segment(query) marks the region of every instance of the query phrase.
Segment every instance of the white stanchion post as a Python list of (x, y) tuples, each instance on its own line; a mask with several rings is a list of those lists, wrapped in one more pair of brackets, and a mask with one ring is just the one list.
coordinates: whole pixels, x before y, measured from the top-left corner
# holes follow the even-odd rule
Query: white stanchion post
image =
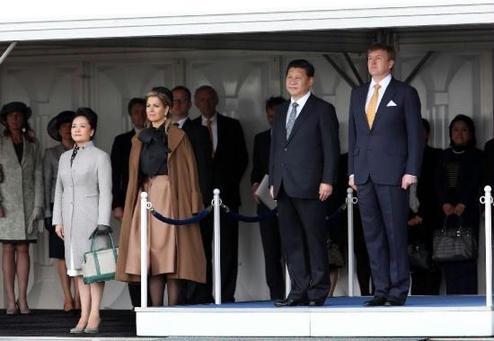
[(291, 290), (291, 281), (288, 269), (288, 267), (285, 263), (285, 298), (288, 298), (288, 296)]
[(492, 303), (492, 238), (492, 212), (491, 207), (493, 200), (491, 193), (492, 188), (489, 186), (485, 186), (484, 190), (485, 192), (485, 196), (481, 198), (481, 202), (484, 204), (485, 210), (485, 250), (486, 282), (486, 308), (492, 309), (493, 304)]
[(141, 255), (141, 307), (147, 307), (147, 296), (148, 298), (147, 290), (148, 286), (147, 283), (148, 261), (147, 233), (148, 225), (148, 217), (147, 206), (148, 202), (147, 199), (148, 195), (146, 192), (142, 192), (141, 195), (140, 218), (141, 234), (140, 232), (141, 242), (140, 249)]
[(353, 207), (354, 204), (353, 189), (348, 187), (347, 192), (347, 200), (346, 198), (347, 205), (348, 241), (348, 287), (348, 296), (353, 297), (354, 295), (354, 230)]
[(214, 278), (214, 283), (213, 281), (214, 288), (215, 304), (220, 305), (222, 301), (221, 292), (221, 276), (220, 243), (220, 204), (221, 206), (220, 197), (220, 189), (214, 189), (213, 194), (213, 201), (214, 211), (213, 209), (214, 217), (214, 244), (213, 248), (214, 260), (213, 264)]

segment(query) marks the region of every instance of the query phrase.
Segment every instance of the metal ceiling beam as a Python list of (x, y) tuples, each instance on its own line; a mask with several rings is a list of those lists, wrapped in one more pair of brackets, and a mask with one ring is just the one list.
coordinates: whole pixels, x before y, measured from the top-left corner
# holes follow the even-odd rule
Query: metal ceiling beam
[(17, 42), (11, 42), (10, 44), (4, 52), (0, 58), (0, 65), (2, 64), (7, 57), (15, 47), (17, 44)]
[(357, 85), (343, 69), (339, 67), (337, 63), (327, 54), (323, 54), (323, 56), (332, 66), (339, 75), (349, 84), (352, 89), (356, 87), (357, 87)]
[(432, 51), (428, 51), (422, 58), (419, 62), (411, 72), (409, 76), (405, 79), (405, 83), (409, 84), (416, 76), (423, 66), (432, 55), (433, 53)]
[(364, 84), (364, 83), (358, 72), (358, 71), (355, 66), (348, 53), (349, 52), (344, 52), (343, 54), (347, 62), (351, 69), (359, 84), (360, 85)]

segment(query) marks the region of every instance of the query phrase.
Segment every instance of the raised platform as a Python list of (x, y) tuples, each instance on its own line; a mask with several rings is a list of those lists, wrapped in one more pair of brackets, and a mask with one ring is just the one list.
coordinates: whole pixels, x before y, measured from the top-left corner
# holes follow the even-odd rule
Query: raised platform
[(312, 308), (304, 307), (275, 308), (272, 302), (266, 301), (217, 305), (202, 305), (158, 308), (136, 308), (136, 319), (137, 335), (142, 336), (320, 336), (394, 336), (398, 337), (413, 336), (494, 336), (494, 317), (492, 309), (485, 308), (485, 296), (411, 296), (404, 307), (387, 307), (365, 308), (361, 305), (368, 297), (339, 297), (327, 299), (325, 306)]

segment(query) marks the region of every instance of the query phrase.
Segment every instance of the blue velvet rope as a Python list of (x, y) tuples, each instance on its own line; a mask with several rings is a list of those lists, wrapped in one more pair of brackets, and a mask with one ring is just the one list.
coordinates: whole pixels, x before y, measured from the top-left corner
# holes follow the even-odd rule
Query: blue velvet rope
[(174, 219), (166, 217), (162, 215), (153, 208), (151, 210), (152, 215), (157, 219), (165, 223), (172, 225), (187, 225), (196, 223), (203, 219), (210, 214), (212, 208), (210, 205), (209, 207), (200, 212), (192, 217), (184, 219)]
[[(159, 220), (165, 223), (173, 225), (186, 225), (196, 223), (208, 216), (212, 210), (212, 206), (210, 206), (192, 217), (185, 219), (174, 219), (166, 217), (162, 215), (153, 208), (151, 210), (152, 215)], [(277, 215), (277, 208), (266, 213), (255, 216), (246, 216), (239, 213), (231, 210), (227, 205), (221, 204), (221, 208), (223, 208), (228, 216), (232, 219), (243, 222), (252, 223), (259, 222)], [(326, 222), (329, 223), (333, 220), (346, 208), (346, 204), (342, 204), (331, 216), (326, 217)]]
[(267, 213), (255, 216), (246, 216), (242, 215), (237, 212), (233, 211), (227, 206), (223, 204), (221, 206), (225, 211), (226, 214), (232, 219), (239, 221), (251, 223), (258, 222), (277, 215), (277, 208), (268, 212)]
[[(230, 218), (238, 221), (250, 223), (259, 222), (263, 220), (277, 215), (277, 208), (271, 210), (267, 213), (255, 216), (245, 216), (238, 213), (232, 210), (226, 205), (222, 204), (221, 206), (225, 211), (225, 212)], [(330, 223), (346, 208), (346, 204), (341, 205), (331, 216), (326, 217), (326, 223)]]

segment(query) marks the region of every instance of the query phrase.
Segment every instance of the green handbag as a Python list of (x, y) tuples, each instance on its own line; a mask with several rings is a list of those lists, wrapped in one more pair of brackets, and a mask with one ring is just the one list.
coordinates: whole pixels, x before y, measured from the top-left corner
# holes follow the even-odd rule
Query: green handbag
[(84, 283), (87, 284), (112, 280), (115, 279), (116, 265), (118, 254), (118, 248), (115, 247), (111, 232), (105, 233), (110, 243), (111, 248), (106, 248), (95, 250), (95, 236), (92, 236), (91, 251), (85, 253), (82, 266), (83, 278)]

